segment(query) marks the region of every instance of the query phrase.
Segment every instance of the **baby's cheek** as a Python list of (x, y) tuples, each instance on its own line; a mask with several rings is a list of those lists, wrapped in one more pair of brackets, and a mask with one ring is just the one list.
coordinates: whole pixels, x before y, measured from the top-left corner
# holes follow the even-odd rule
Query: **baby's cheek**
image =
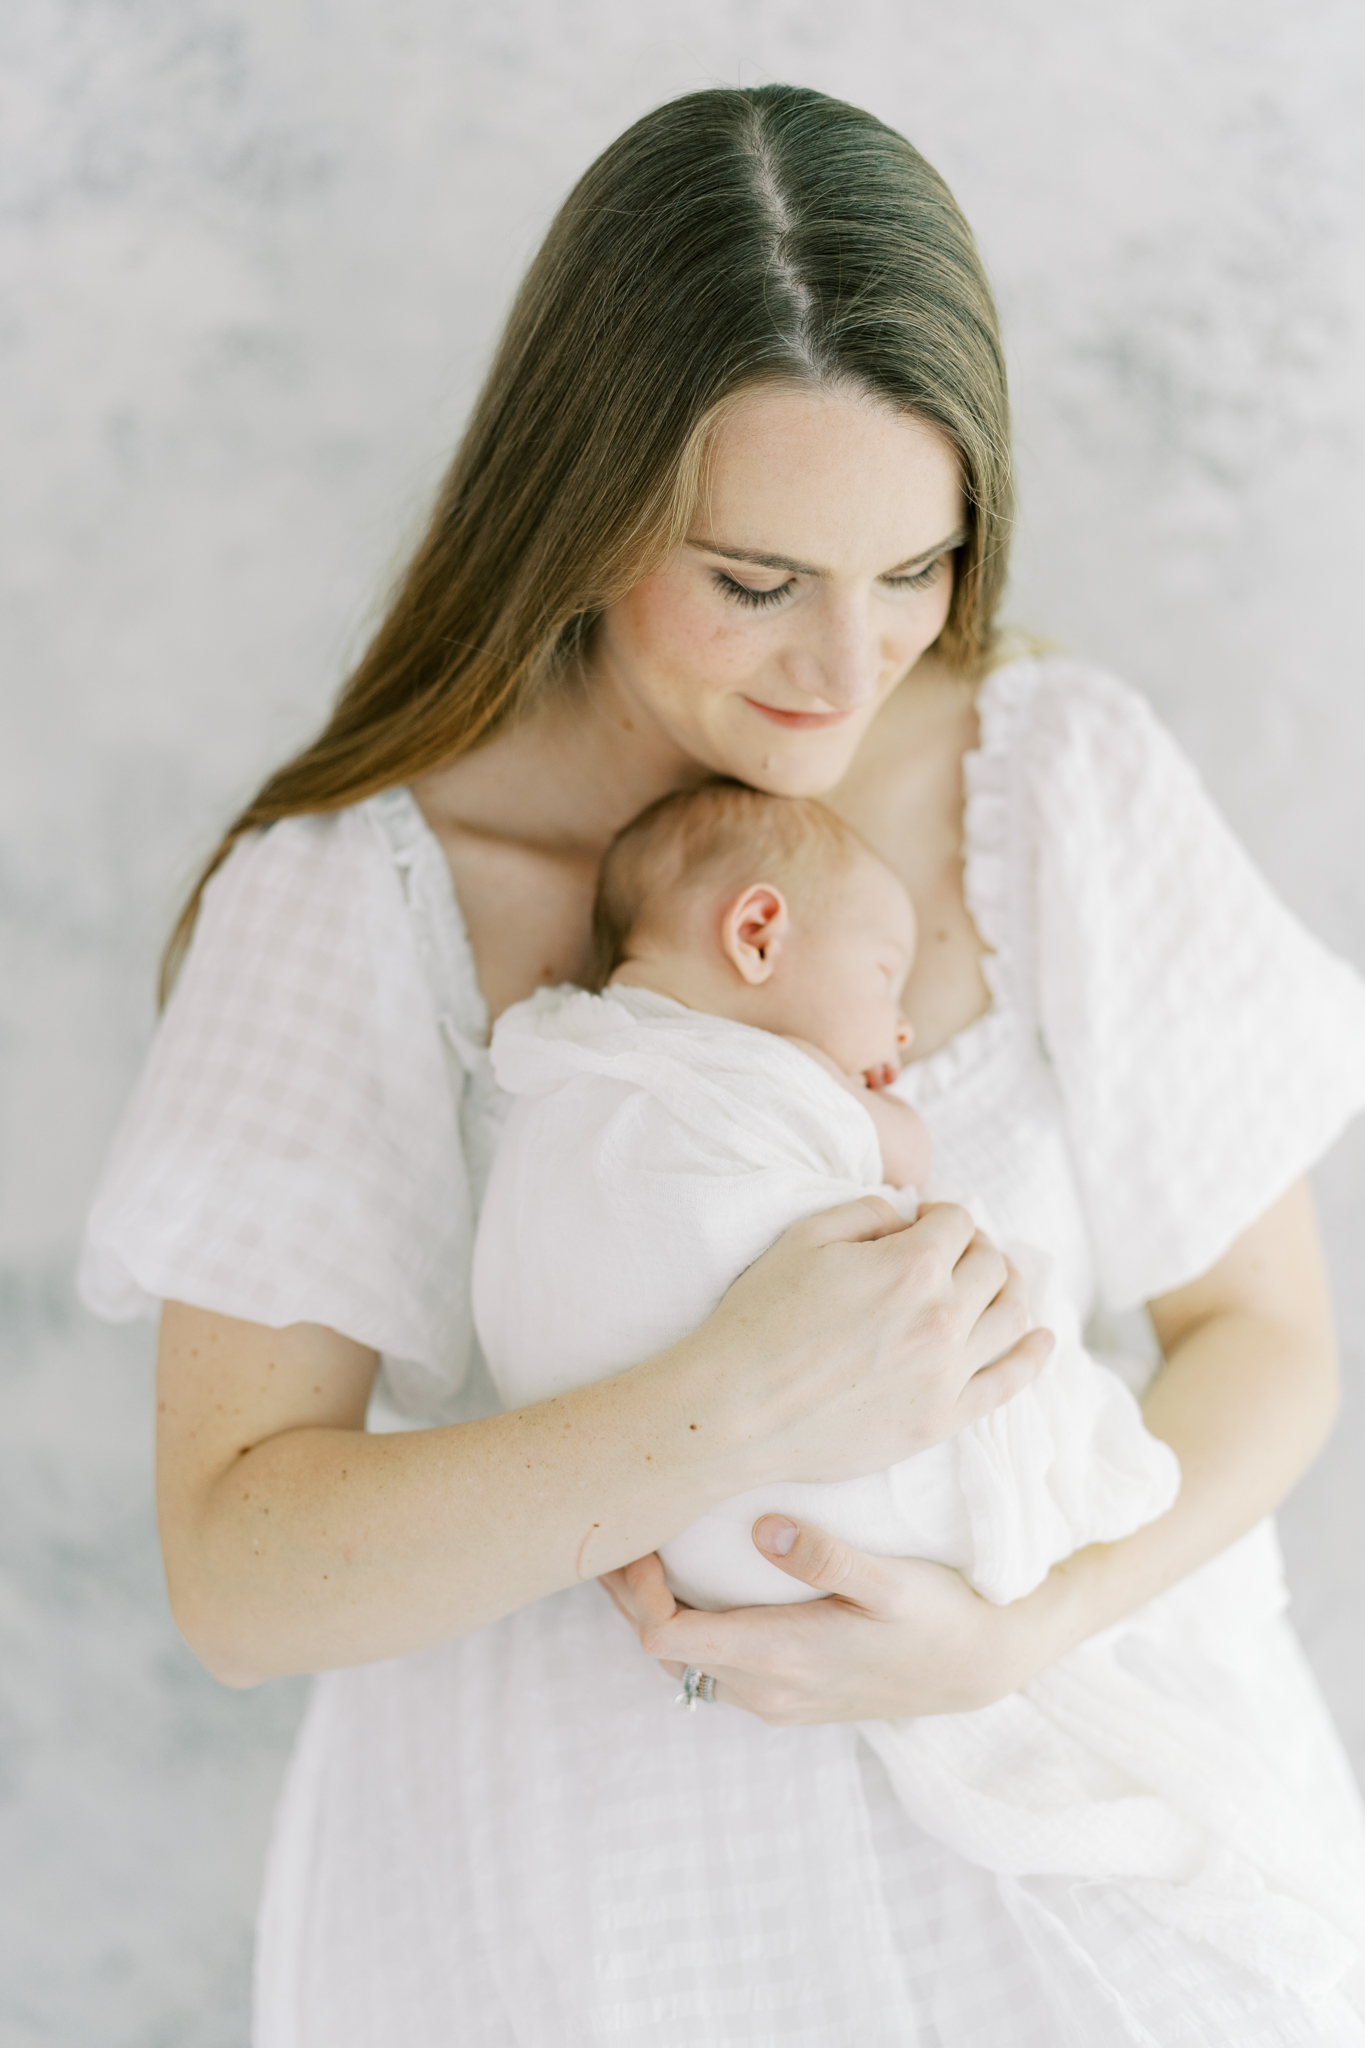
[[(845, 1058), (841, 1062), (849, 1072), (864, 1072), (871, 1076), (886, 1068), (891, 1080), (899, 1070), (896, 1020), (881, 1000), (873, 999), (855, 1000), (846, 997), (841, 1007), (840, 1031), (845, 1047)], [(875, 1081), (872, 1085), (886, 1085)]]

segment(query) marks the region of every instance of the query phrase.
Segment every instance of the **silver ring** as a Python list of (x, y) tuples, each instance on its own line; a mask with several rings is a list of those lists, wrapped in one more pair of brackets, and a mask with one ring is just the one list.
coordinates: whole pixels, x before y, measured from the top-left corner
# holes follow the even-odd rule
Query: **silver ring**
[(675, 1697), (675, 1704), (693, 1713), (699, 1699), (707, 1704), (715, 1700), (715, 1679), (690, 1663), (685, 1668), (682, 1680), (683, 1691)]

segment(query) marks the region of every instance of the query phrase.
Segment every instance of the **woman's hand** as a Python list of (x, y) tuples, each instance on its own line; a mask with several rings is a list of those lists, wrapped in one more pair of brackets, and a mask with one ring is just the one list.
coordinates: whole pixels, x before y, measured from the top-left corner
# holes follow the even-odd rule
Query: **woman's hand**
[(744, 1471), (729, 1493), (777, 1479), (831, 1480), (864, 1476), (939, 1443), (1009, 1399), (1034, 1379), (1054, 1346), (1049, 1331), (1029, 1331), (1024, 1283), (963, 1208), (951, 1203), (930, 1204), (909, 1226), (879, 1197), (867, 1197), (795, 1224), (735, 1282), (705, 1325), (671, 1353), (673, 1372), (694, 1347), (722, 1377), (714, 1398)]
[(604, 1576), (603, 1585), (647, 1651), (677, 1677), (690, 1662), (717, 1679), (715, 1699), (739, 1706), (776, 1726), (928, 1715), (977, 1709), (1017, 1689), (1056, 1654), (1048, 1626), (1047, 1590), (1007, 1607), (991, 1606), (952, 1569), (922, 1561), (871, 1557), (814, 1528), (767, 1515), (755, 1525), (754, 1540), (774, 1564), (830, 1597), (815, 1602), (708, 1613), (676, 1605), (656, 1554)]
[(979, 1599), (956, 1573), (928, 1563), (871, 1558), (803, 1526), (783, 1555), (772, 1538), (795, 1525), (767, 1516), (755, 1524), (755, 1540), (771, 1561), (832, 1598), (804, 1605), (740, 1610), (717, 1615), (676, 1608), (655, 1555), (607, 1575), (604, 1584), (648, 1651), (674, 1671), (689, 1661), (717, 1677), (717, 1695), (777, 1724), (920, 1715), (976, 1709), (1018, 1688), (1080, 1641), (1121, 1619), (1220, 1552), (1276, 1506), (1313, 1457), (1331, 1422), (1337, 1386), (1330, 1306), (1308, 1189), (1300, 1182), (1239, 1239), (1207, 1276), (1150, 1305), (1167, 1360), (1143, 1401), (1147, 1426), (1177, 1451), (1183, 1475), (1175, 1506), (1131, 1536), (1074, 1552), (1027, 1598), (999, 1608)]

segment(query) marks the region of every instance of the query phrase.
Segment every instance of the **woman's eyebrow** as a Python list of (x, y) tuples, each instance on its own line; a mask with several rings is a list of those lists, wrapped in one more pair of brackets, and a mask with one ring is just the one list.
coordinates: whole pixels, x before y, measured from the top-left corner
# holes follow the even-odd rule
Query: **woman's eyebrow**
[[(754, 550), (738, 549), (698, 540), (688, 540), (686, 546), (728, 559), (789, 573), (817, 576), (827, 575), (829, 571), (780, 555)], [(890, 577), (910, 570), (934, 557), (962, 545), (966, 538), (965, 530), (960, 529), (951, 535), (882, 573)]]

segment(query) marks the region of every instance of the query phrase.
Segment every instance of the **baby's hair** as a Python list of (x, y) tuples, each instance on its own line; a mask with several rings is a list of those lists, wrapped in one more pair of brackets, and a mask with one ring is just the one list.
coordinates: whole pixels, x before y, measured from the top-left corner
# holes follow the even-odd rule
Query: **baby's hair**
[(681, 887), (737, 888), (762, 879), (799, 888), (835, 870), (841, 874), (872, 851), (852, 828), (816, 799), (772, 795), (731, 780), (717, 780), (655, 800), (617, 833), (602, 859), (593, 911), (591, 987), (601, 989), (628, 956), (630, 941), (643, 924), (651, 903)]

